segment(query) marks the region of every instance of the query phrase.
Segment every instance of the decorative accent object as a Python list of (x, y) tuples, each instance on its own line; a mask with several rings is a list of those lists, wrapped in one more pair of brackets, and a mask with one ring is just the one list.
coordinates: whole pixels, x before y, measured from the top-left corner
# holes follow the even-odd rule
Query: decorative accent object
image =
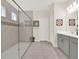
[(56, 26), (63, 26), (63, 19), (56, 19)]
[(75, 19), (69, 19), (69, 26), (75, 26)]
[(33, 22), (33, 26), (35, 27), (39, 27), (39, 22), (40, 21), (36, 20), (34, 21)]

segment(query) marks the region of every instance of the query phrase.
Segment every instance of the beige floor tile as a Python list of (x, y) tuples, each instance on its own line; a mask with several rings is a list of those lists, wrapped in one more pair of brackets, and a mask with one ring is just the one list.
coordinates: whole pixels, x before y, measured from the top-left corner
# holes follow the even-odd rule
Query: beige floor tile
[(34, 44), (33, 42), (31, 46), (23, 57), (22, 59), (68, 59), (67, 56), (66, 56), (57, 48), (52, 47), (49, 43), (45, 42), (34, 42)]

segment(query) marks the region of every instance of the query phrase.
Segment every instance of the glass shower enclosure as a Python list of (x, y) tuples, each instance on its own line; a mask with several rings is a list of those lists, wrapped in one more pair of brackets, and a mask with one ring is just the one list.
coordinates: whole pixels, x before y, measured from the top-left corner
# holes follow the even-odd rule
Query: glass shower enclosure
[[(32, 24), (33, 20), (32, 22), (33, 16), (33, 15), (32, 11), (23, 10), (16, 0), (2, 0), (1, 3), (2, 1), (1, 7), (2, 9), (2, 5), (5, 9), (6, 14), (5, 12), (6, 16), (6, 17), (1, 16), (1, 43), (2, 41), (1, 46), (1, 57), (2, 55), (1, 59), (22, 59), (25, 54), (26, 54), (28, 50), (31, 45), (33, 38), (33, 24), (32, 26), (33, 22)], [(1, 12), (4, 10), (0, 9), (3, 10)]]

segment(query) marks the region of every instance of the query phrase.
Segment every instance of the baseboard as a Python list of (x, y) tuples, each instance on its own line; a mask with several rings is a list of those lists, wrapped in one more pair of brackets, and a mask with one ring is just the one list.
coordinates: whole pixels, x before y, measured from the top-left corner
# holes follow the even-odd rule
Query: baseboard
[(39, 40), (35, 40), (35, 42), (41, 42)]

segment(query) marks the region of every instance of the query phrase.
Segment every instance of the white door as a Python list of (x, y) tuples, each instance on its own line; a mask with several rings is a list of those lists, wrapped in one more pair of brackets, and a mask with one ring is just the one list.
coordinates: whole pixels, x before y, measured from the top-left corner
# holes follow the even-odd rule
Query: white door
[(39, 37), (40, 41), (49, 41), (49, 19), (47, 18), (42, 18), (41, 20), (40, 18), (39, 25), (40, 23), (39, 28)]

